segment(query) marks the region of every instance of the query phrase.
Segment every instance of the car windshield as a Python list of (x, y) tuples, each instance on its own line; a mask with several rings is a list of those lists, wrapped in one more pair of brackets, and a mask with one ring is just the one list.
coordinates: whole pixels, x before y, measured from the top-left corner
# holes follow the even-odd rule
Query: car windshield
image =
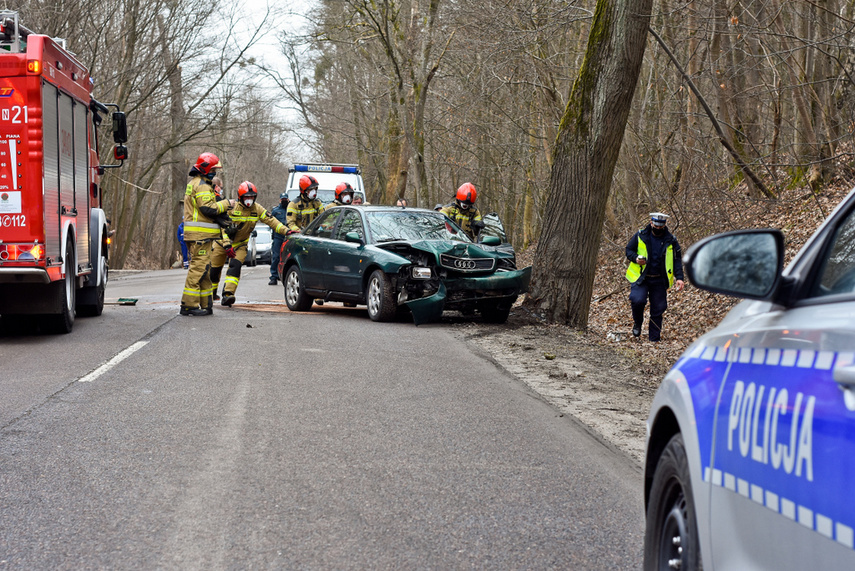
[(438, 212), (411, 210), (399, 211), (372, 211), (366, 213), (367, 222), (375, 242), (385, 242), (401, 240), (411, 241), (420, 240), (448, 240), (462, 242), (472, 242), (464, 232), (448, 218)]
[(256, 225), (255, 229), (257, 233), (256, 240), (257, 243), (272, 243), (272, 231), (268, 226), (264, 225)]

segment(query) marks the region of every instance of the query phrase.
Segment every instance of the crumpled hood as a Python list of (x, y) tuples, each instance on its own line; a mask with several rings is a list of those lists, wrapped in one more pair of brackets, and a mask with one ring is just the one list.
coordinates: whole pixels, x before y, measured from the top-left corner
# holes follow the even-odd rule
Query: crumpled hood
[(473, 243), (465, 243), (442, 240), (423, 240), (409, 243), (411, 247), (433, 254), (434, 254), (438, 262), (440, 254), (448, 254), (457, 257), (486, 258), (510, 258), (514, 256), (506, 252), (496, 250), (496, 248)]

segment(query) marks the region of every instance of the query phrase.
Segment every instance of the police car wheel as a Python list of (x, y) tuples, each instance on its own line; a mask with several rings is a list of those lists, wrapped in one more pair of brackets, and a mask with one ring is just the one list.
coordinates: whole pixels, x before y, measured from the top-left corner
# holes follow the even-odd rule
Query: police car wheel
[(286, 303), (290, 311), (308, 311), (312, 305), (312, 299), (304, 291), (301, 270), (294, 264), (287, 271), (284, 282), (284, 291)]
[(678, 433), (672, 437), (660, 456), (653, 476), (647, 513), (644, 547), (644, 570), (700, 569), (700, 550), (695, 510), (689, 471), (682, 435)]

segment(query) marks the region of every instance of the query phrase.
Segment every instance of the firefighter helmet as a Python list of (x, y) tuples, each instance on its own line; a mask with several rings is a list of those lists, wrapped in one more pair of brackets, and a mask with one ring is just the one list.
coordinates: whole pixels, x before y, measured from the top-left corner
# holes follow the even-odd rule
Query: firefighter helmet
[(475, 203), (477, 196), (477, 192), (473, 184), (466, 182), (459, 187), (456, 194), (456, 200), (459, 206), (463, 209), (468, 209), (471, 205)]
[(257, 197), (257, 189), (255, 185), (248, 181), (243, 181), (238, 188), (238, 197), (241, 202), (247, 206), (251, 206)]
[(344, 204), (348, 204), (352, 202), (354, 191), (351, 185), (347, 182), (341, 182), (336, 186), (335, 193), (335, 199), (340, 202)]
[(303, 175), (300, 179), (299, 184), (301, 195), (308, 198), (309, 200), (313, 200), (317, 195), (317, 191), (319, 184), (315, 178), (309, 175)]
[(222, 168), (222, 165), (218, 157), (214, 154), (209, 152), (200, 154), (194, 166), (195, 169), (206, 176), (211, 174), (214, 169)]

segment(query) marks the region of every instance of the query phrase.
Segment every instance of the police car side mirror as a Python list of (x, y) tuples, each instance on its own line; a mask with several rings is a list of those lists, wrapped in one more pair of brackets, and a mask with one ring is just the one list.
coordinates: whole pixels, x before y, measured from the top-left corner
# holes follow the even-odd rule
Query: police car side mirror
[(779, 287), (783, 266), (784, 250), (783, 235), (779, 230), (769, 229), (767, 230), (746, 230), (724, 233), (703, 239), (690, 247), (684, 258), (686, 272), (692, 284), (704, 290), (748, 299), (769, 300), (774, 296)]
[(257, 232), (258, 231), (254, 230), (251, 232), (251, 236), (253, 237), (257, 237)]

